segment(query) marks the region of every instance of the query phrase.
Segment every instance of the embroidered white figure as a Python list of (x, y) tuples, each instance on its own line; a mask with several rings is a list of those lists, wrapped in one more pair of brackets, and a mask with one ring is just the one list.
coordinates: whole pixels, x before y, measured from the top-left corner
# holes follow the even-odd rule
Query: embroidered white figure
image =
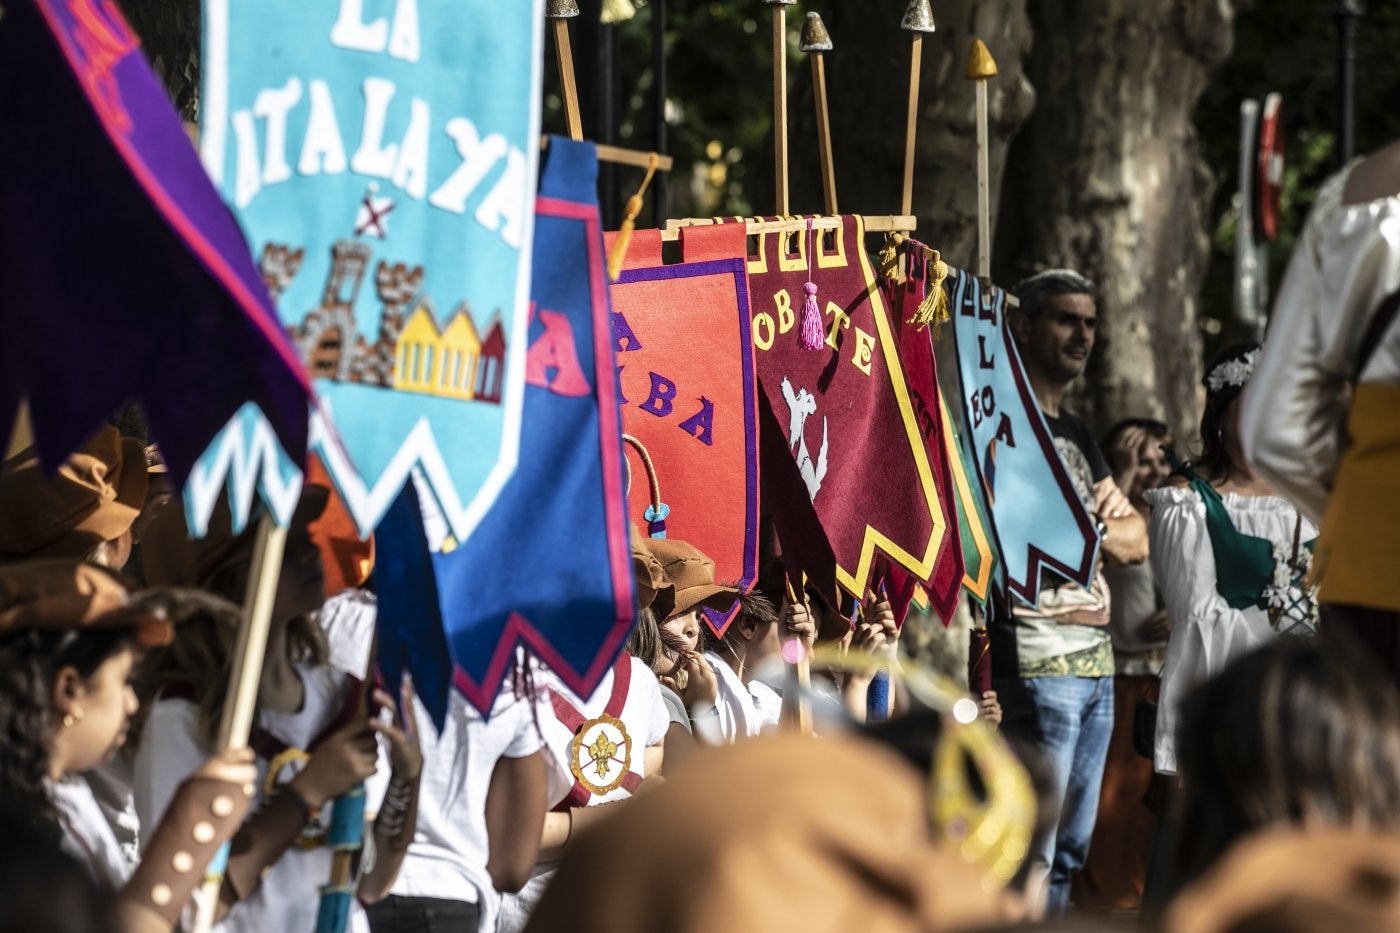
[(816, 399), (807, 389), (799, 388), (795, 393), (789, 380), (785, 376), (782, 381), (782, 392), (790, 414), (788, 440), (789, 450), (795, 450), (795, 458), (801, 475), (813, 501), (820, 488), (828, 468), (828, 435), (826, 419), (823, 415), (823, 436), (816, 463), (812, 461), (805, 439), (805, 423), (808, 417), (816, 412)]

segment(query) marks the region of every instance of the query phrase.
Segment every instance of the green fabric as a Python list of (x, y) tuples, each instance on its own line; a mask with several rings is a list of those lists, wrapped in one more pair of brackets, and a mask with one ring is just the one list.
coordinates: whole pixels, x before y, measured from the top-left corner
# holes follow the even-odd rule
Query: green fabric
[(1250, 607), (1267, 608), (1264, 590), (1272, 584), (1275, 564), (1273, 543), (1269, 539), (1240, 533), (1233, 525), (1219, 492), (1188, 465), (1181, 462), (1173, 450), (1164, 448), (1174, 471), (1187, 479), (1190, 486), (1202, 499), (1206, 509), (1206, 523), (1216, 564), (1216, 589), (1232, 609), (1242, 609)]
[[(964, 474), (968, 479), (968, 485), (976, 516), (968, 516), (963, 508), (956, 508), (960, 544), (967, 576), (975, 580), (981, 576), (981, 554), (978, 548), (971, 522), (974, 517), (984, 532), (990, 551), (989, 559), (992, 564), (992, 584), (988, 589), (988, 597), (993, 592), (1004, 587), (996, 540), (985, 502), (982, 485), (974, 479), (979, 475), (966, 438), (960, 434), (950, 418), (947, 423), (953, 433), (953, 443), (946, 445), (950, 454), (960, 459)], [(968, 591), (973, 601), (985, 606), (986, 600), (977, 598), (976, 594)]]

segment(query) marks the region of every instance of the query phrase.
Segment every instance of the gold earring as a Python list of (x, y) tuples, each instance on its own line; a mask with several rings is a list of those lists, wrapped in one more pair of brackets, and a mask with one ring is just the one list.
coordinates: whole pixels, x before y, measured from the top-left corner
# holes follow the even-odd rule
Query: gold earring
[(63, 721), (65, 727), (71, 727), (77, 723), (82, 722), (85, 714), (81, 707), (75, 707), (72, 712), (64, 716)]

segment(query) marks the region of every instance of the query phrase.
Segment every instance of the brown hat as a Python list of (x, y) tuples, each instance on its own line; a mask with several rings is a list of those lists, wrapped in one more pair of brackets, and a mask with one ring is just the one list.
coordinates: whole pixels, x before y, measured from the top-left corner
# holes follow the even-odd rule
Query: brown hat
[(105, 541), (116, 539), (132, 527), (144, 504), (148, 483), (144, 447), (139, 440), (122, 437), (115, 427), (106, 426), (95, 434), (50, 477), (43, 473), (36, 448), (26, 449), (4, 465), (0, 479), (0, 557), (81, 557)]
[[(142, 537), (141, 562), (145, 581), (150, 586), (205, 586), (218, 571), (230, 566), (251, 561), (256, 524), (250, 523), (239, 535), (233, 532), (232, 513), (222, 496), (210, 516), (205, 537), (198, 539), (190, 539), (184, 505), (180, 498), (173, 499), (152, 521)], [(330, 491), (324, 486), (306, 484), (292, 518), (290, 528), (304, 531), (325, 509)]]
[(667, 579), (661, 563), (649, 548), (649, 541), (633, 524), (631, 531), (632, 564), (639, 609), (651, 608), (658, 618), (666, 618), (671, 612), (674, 602), (675, 593), (673, 585)]
[(658, 618), (663, 619), (688, 612), (701, 606), (723, 612), (731, 608), (741, 593), (737, 588), (719, 585), (714, 582), (714, 562), (695, 547), (683, 541), (671, 539), (649, 539), (646, 543), (652, 555), (659, 561), (666, 579), (674, 588), (674, 604), (665, 616), (658, 612)]
[[(1008, 919), (1009, 907), (999, 894), (984, 891), (981, 871), (963, 860), (957, 849), (930, 836), (927, 815), (928, 779), (888, 749), (856, 735), (814, 739), (789, 734), (758, 738), (707, 751), (654, 790), (641, 794), (574, 840), (530, 920), (533, 933), (646, 933), (657, 930), (685, 933), (718, 930), (860, 930), (864, 933), (918, 933), (979, 927)], [(580, 903), (607, 904), (607, 910), (579, 911)], [(716, 788), (741, 789), (716, 802)]]
[(1391, 832), (1371, 832), (1341, 828), (1295, 829), (1289, 828), (1263, 832), (1239, 841), (1208, 873), (1183, 890), (1168, 908), (1163, 928), (1171, 933), (1223, 933), (1237, 929), (1312, 931), (1342, 930), (1400, 931), (1400, 839)]
[(25, 629), (66, 629), (115, 627), (136, 625), (142, 628), (142, 641), (147, 643), (167, 641), (168, 623), (149, 612), (129, 606), (130, 595), (126, 584), (116, 573), (95, 565), (67, 559), (20, 561), (0, 566), (0, 634)]

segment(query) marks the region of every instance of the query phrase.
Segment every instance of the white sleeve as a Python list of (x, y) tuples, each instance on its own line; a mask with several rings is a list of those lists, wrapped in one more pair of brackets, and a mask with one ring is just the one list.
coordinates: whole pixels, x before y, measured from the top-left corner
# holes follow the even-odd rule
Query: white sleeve
[[(1261, 357), (1241, 403), (1241, 438), (1246, 458), (1314, 523), (1321, 523), (1341, 452), (1340, 440), (1349, 408), (1343, 388), (1353, 377), (1370, 322), (1385, 298), (1400, 289), (1400, 218), (1376, 215), (1376, 202), (1351, 206), (1341, 204), (1343, 177), (1336, 177), (1324, 187), (1294, 253), (1277, 297)], [(1368, 380), (1376, 369), (1388, 370), (1394, 361), (1382, 358), (1393, 352), (1381, 346), (1364, 375)]]
[(514, 733), (502, 753), (502, 757), (523, 758), (535, 753), (544, 747), (544, 739), (541, 732), (542, 717), (555, 715), (547, 697), (547, 691), (540, 690), (536, 699), (531, 702), (520, 701), (513, 704), (509, 716), (514, 722)]
[(1204, 506), (1195, 492), (1184, 489), (1177, 501), (1162, 502), (1153, 508), (1150, 525), (1150, 554), (1157, 585), (1163, 595), (1171, 627), (1166, 659), (1161, 675), (1161, 688), (1155, 733), (1154, 764), (1159, 773), (1176, 773), (1176, 737), (1181, 703), (1197, 684), (1224, 668), (1231, 659), (1268, 639), (1267, 621), (1262, 628), (1242, 610), (1231, 609), (1218, 592), (1215, 559), (1205, 522)]
[(644, 703), (641, 707), (647, 711), (648, 730), (645, 738), (645, 747), (651, 747), (663, 741), (671, 723), (671, 716), (655, 677), (645, 664), (634, 658), (634, 667), (632, 689), (641, 689), (644, 694)]
[(198, 733), (196, 707), (186, 700), (165, 699), (155, 703), (142, 730), (141, 740), (133, 762), (133, 797), (140, 823), (141, 844), (144, 849), (180, 785), (204, 764), (209, 755)]
[(1317, 318), (1320, 313), (1336, 313), (1339, 309), (1322, 307), (1323, 287), (1313, 227), (1309, 225), (1296, 247), (1275, 302), (1267, 338), (1241, 403), (1240, 430), (1244, 455), (1258, 472), (1316, 522), (1321, 521), (1338, 455), (1337, 430), (1346, 413), (1338, 389), (1338, 374), (1325, 372), (1321, 367), (1324, 353)]

